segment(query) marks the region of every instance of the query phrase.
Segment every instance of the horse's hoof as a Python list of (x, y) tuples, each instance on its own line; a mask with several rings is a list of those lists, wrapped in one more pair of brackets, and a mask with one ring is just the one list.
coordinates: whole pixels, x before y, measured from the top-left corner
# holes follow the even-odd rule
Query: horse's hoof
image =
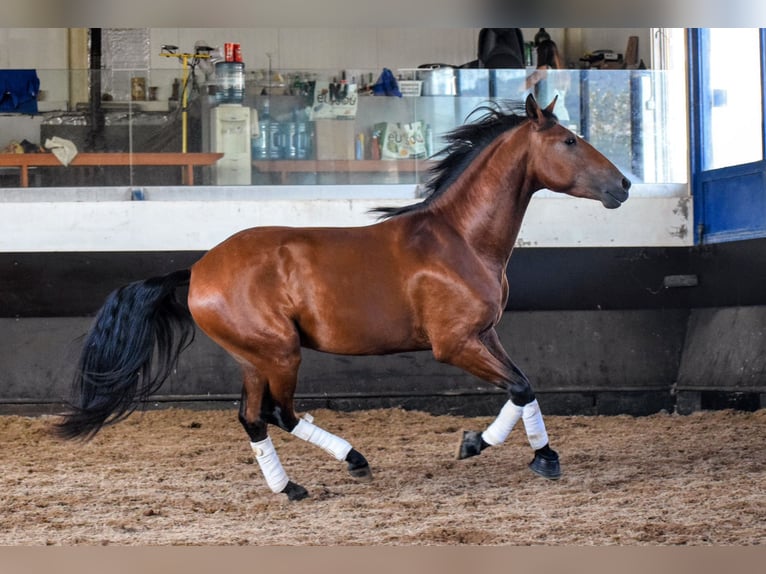
[(561, 472), (558, 455), (554, 451), (550, 451), (555, 457), (543, 457), (540, 453), (536, 453), (534, 459), (528, 465), (531, 470), (538, 475), (550, 480), (556, 480), (560, 478)]
[(368, 482), (372, 480), (372, 473), (368, 464), (364, 466), (356, 468), (351, 468), (350, 465), (348, 471), (351, 477), (361, 482)]
[(372, 481), (372, 473), (366, 458), (359, 452), (352, 448), (346, 457), (347, 466), (349, 474), (355, 479), (359, 481)]
[(480, 432), (472, 431), (464, 431), (460, 442), (456, 450), (456, 458), (460, 460), (480, 454), (482, 450), (482, 438)]
[(281, 492), (287, 495), (287, 496), (290, 501), (296, 501), (304, 499), (308, 497), (309, 495), (308, 491), (303, 487), (291, 481), (289, 481), (285, 488)]

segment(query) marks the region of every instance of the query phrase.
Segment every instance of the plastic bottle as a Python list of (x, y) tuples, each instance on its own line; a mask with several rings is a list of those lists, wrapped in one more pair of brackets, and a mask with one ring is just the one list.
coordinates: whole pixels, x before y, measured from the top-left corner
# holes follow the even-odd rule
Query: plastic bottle
[(434, 152), (434, 143), (433, 132), (432, 128), (430, 124), (426, 124), (425, 131), (426, 158), (430, 158)]
[(255, 159), (263, 160), (270, 159), (272, 139), (269, 102), (267, 98), (263, 104), (258, 114), (258, 136), (252, 140), (252, 146), (253, 150), (252, 154)]
[(216, 100), (219, 103), (242, 103), (244, 97), (245, 85), (245, 72), (244, 63), (240, 62), (218, 62), (215, 66), (215, 72), (217, 81)]

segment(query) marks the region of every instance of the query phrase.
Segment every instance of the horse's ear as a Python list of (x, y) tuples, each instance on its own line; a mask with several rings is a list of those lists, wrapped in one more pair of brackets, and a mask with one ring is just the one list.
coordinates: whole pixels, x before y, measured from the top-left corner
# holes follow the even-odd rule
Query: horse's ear
[(525, 104), (527, 116), (530, 119), (536, 122), (541, 126), (545, 123), (545, 117), (542, 110), (535, 99), (531, 93), (527, 97)]
[(556, 94), (553, 99), (550, 103), (545, 109), (545, 112), (549, 113), (553, 113), (553, 111), (559, 95), (557, 94)]
[(538, 119), (539, 110), (539, 106), (532, 94), (528, 94), (525, 104), (526, 113), (528, 118), (533, 120)]

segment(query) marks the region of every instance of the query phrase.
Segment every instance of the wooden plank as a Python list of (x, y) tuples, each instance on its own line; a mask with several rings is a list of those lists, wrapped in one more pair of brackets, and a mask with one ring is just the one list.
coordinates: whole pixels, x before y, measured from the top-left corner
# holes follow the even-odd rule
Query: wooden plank
[[(168, 152), (146, 153), (129, 153), (116, 152), (112, 153), (80, 153), (70, 162), (69, 166), (77, 167), (88, 166), (183, 166), (187, 185), (193, 185), (193, 166), (211, 166), (223, 157), (224, 153), (188, 153)], [(0, 167), (17, 167), (21, 170), (20, 177), (20, 183), (22, 187), (29, 187), (28, 167), (65, 167), (53, 153), (17, 154), (7, 154), (0, 154)]]
[[(69, 165), (74, 166), (96, 166), (100, 165), (121, 166), (141, 165), (146, 166), (184, 166), (188, 165), (199, 166), (205, 166), (213, 164), (223, 157), (223, 153), (128, 153), (114, 152), (116, 153), (79, 153)], [(20, 167), (25, 165), (42, 167), (57, 166), (64, 166), (53, 153), (40, 153), (38, 154), (0, 154), (0, 166)]]

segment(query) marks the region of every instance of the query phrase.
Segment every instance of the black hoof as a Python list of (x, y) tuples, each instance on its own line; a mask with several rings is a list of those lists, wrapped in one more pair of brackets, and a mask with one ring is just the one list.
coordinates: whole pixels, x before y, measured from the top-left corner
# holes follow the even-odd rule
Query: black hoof
[(352, 449), (347, 456), (345, 460), (347, 461), (349, 474), (355, 479), (359, 481), (372, 481), (372, 473), (366, 458), (360, 453), (354, 449)]
[(372, 473), (369, 465), (362, 467), (353, 469), (349, 467), (348, 471), (352, 478), (362, 482), (367, 482), (372, 480)]
[(460, 442), (456, 450), (456, 458), (460, 460), (480, 454), (483, 448), (481, 433), (474, 431), (464, 431)]
[(303, 487), (291, 481), (289, 481), (285, 488), (281, 492), (287, 495), (287, 496), (290, 501), (296, 501), (304, 499), (308, 497), (309, 495), (308, 491)]
[(556, 480), (560, 478), (561, 472), (559, 458), (556, 452), (548, 448), (544, 454), (539, 451), (536, 451), (534, 459), (528, 465), (531, 470), (538, 475), (550, 480)]

